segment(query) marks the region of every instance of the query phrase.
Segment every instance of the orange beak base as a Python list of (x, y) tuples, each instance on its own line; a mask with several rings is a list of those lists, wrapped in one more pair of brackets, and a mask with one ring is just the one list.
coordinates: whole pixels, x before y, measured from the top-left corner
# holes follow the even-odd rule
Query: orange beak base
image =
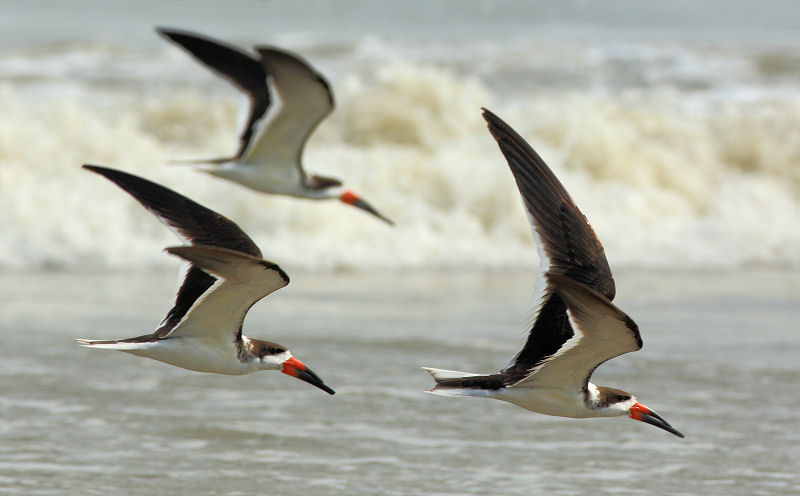
[(377, 217), (390, 225), (395, 223), (381, 214), (370, 205), (351, 190), (345, 190), (338, 198), (344, 203), (363, 210)]
[(641, 421), (653, 425), (669, 432), (681, 438), (686, 437), (674, 428), (664, 419), (659, 415), (642, 404), (637, 402), (630, 408), (629, 413), (631, 419)]
[(301, 380), (313, 385), (332, 395), (336, 392), (326, 385), (324, 383), (314, 372), (309, 369), (300, 361), (293, 357), (283, 362), (281, 372)]

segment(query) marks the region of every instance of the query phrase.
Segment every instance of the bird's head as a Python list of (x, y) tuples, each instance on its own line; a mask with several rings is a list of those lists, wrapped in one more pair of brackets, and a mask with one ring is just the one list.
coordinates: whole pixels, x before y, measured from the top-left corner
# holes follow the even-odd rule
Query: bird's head
[(636, 397), (624, 391), (616, 389), (603, 387), (597, 387), (597, 407), (604, 411), (604, 415), (613, 416), (624, 415), (628, 415), (631, 419), (641, 421), (653, 425), (669, 432), (681, 438), (685, 438), (683, 434), (674, 428), (661, 416), (638, 401)]
[(257, 358), (259, 368), (266, 370), (279, 370), (283, 373), (306, 382), (321, 389), (329, 394), (333, 395), (335, 392), (323, 382), (321, 378), (299, 360), (293, 357), (289, 351), (284, 347), (275, 343), (257, 340), (250, 340), (249, 344), (250, 352)]

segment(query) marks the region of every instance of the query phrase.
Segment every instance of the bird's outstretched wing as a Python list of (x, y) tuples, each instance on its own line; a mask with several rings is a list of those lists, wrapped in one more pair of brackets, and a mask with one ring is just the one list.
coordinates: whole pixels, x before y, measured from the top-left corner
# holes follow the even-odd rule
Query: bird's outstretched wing
[(532, 369), (557, 352), (574, 334), (567, 316), (564, 301), (554, 290), (552, 278), (562, 274), (593, 289), (610, 301), (615, 295), (614, 281), (602, 246), (585, 217), (575, 204), (563, 186), (543, 160), (521, 136), (500, 118), (485, 108), (483, 114), (489, 129), (507, 160), (520, 192), (523, 204), (536, 242), (540, 260), (533, 298), (533, 323), (524, 347), (504, 369), (512, 383), (527, 376)]
[(271, 84), (279, 98), (280, 104), (275, 106), (275, 112), (270, 111), (268, 118), (259, 135), (245, 153), (245, 162), (252, 164), (291, 164), (301, 168), (299, 172), (303, 174), (301, 157), (303, 148), (308, 138), (320, 122), (332, 111), (334, 104), (329, 84), (309, 63), (296, 54), (275, 47), (259, 46), (255, 48), (261, 57), (261, 61)]
[(225, 338), (227, 334), (236, 341), (240, 340), (242, 324), (247, 312), (253, 304), (274, 291), (287, 285), (290, 280), (283, 270), (275, 264), (245, 253), (216, 246), (193, 245), (167, 248), (168, 252), (178, 256), (190, 262), (215, 278), (215, 283), (196, 300), (180, 322), (170, 332), (170, 337), (181, 336), (213, 336)]
[(209, 37), (183, 30), (160, 27), (155, 29), (161, 36), (179, 46), (211, 70), (234, 85), (245, 95), (249, 102), (249, 111), (239, 136), (240, 144), (236, 155), (232, 157), (212, 160), (212, 162), (234, 161), (240, 159), (251, 145), (251, 141), (257, 138), (259, 126), (270, 106), (271, 98), (267, 83), (267, 75), (259, 58), (236, 47)]
[(566, 305), (566, 316), (573, 331), (572, 337), (563, 343), (556, 352), (530, 371), (524, 379), (516, 383), (515, 386), (557, 387), (578, 390), (586, 388), (588, 380), (595, 368), (606, 361), (623, 354), (641, 349), (642, 343), (638, 327), (630, 317), (611, 303), (608, 299), (588, 286), (563, 275), (552, 275), (550, 281), (554, 288), (554, 292)]
[[(233, 250), (261, 259), (261, 250), (239, 226), (229, 219), (172, 190), (143, 178), (114, 169), (92, 165), (83, 165), (86, 169), (106, 177), (132, 196), (187, 244), (212, 246)], [(178, 289), (175, 302), (155, 334), (159, 337), (166, 336), (194, 304), (214, 283), (216, 279), (193, 264), (190, 264)]]

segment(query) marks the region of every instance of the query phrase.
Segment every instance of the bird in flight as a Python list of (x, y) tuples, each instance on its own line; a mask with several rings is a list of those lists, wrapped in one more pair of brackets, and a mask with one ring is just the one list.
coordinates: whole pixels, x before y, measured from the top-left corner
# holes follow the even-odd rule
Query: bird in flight
[(91, 348), (116, 350), (151, 359), (194, 371), (233, 375), (241, 375), (263, 370), (277, 370), (313, 385), (330, 394), (335, 394), (315, 373), (292, 355), (287, 348), (276, 343), (250, 338), (242, 334), (243, 321), (251, 306), (264, 297), (288, 284), (289, 276), (277, 265), (263, 259), (259, 247), (231, 220), (167, 188), (134, 175), (113, 169), (85, 164), (85, 169), (104, 176), (131, 195), (188, 245), (171, 247), (165, 250), (189, 262), (173, 306), (161, 324), (153, 333), (120, 340), (77, 340), (81, 345)]
[(329, 83), (309, 63), (294, 53), (273, 46), (257, 46), (253, 54), (217, 40), (188, 31), (166, 28), (156, 28), (160, 35), (183, 49), (215, 73), (239, 89), (248, 98), (249, 110), (239, 137), (239, 146), (235, 155), (229, 157), (186, 161), (202, 171), (237, 183), (260, 192), (318, 200), (335, 199), (365, 211), (391, 225), (392, 221), (383, 215), (353, 191), (345, 188), (339, 179), (310, 173), (303, 168), (302, 155), (306, 142), (321, 121), (333, 110), (334, 102)]
[(505, 401), (542, 414), (575, 418), (627, 416), (663, 429), (679, 437), (685, 437), (659, 415), (638, 401), (635, 396), (622, 390), (595, 385), (588, 379), (599, 365), (617, 356), (641, 349), (642, 342), (638, 328), (631, 318), (611, 303), (615, 295), (615, 284), (602, 246), (588, 222), (559, 181), (542, 159), (525, 140), (506, 123), (485, 108), (483, 115), (515, 178), (537, 247), (540, 259), (533, 301), (533, 323), (523, 348), (501, 372), (486, 375), (430, 368), (424, 368), (435, 379), (435, 386), (427, 392), (448, 396), (486, 397)]

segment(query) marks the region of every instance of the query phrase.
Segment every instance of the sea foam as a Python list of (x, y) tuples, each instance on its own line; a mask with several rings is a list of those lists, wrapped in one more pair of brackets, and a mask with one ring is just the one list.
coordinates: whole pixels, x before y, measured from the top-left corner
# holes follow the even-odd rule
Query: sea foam
[(147, 69), (147, 80), (121, 85), (90, 78), (85, 81), (29, 83), (25, 77), (0, 86), (0, 259), (0, 267), (8, 269), (138, 267), (178, 264), (160, 251), (177, 241), (150, 214), (112, 184), (79, 168), (85, 162), (118, 168), (164, 184), (235, 220), (261, 247), (266, 257), (290, 269), (381, 269), (534, 267), (537, 255), (514, 182), (503, 157), (481, 118), (480, 107), (488, 107), (515, 127), (547, 161), (594, 227), (613, 266), (730, 268), (753, 264), (799, 267), (800, 145), (800, 103), (788, 97), (725, 98), (658, 88), (604, 92), (565, 90), (503, 93), (477, 77), (439, 65), (410, 60), (386, 60), (371, 69), (334, 72), (337, 109), (310, 139), (304, 158), (307, 169), (340, 178), (397, 223), (393, 229), (345, 205), (263, 195), (168, 161), (230, 155), (236, 148), (237, 92), (212, 77), (181, 80), (176, 69), (163, 73), (169, 84), (149, 83), (154, 68)]

